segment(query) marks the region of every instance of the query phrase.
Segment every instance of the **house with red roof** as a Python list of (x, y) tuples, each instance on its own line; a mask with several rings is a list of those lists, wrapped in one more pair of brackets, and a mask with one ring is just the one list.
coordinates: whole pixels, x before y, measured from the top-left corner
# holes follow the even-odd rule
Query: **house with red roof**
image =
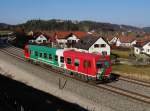
[(59, 31), (54, 33), (54, 37), (56, 40), (56, 41), (61, 48), (73, 47), (74, 45), (75, 44), (82, 38), (88, 34), (86, 32), (78, 31)]
[(116, 41), (116, 39), (115, 38), (116, 42), (116, 46), (125, 47), (133, 47), (136, 43), (137, 42), (136, 37), (132, 36), (119, 36)]
[(45, 33), (39, 32), (35, 32), (37, 33), (32, 34), (32, 36), (30, 36), (29, 43), (41, 44), (46, 43), (47, 43), (50, 37), (48, 37)]
[(108, 43), (114, 45), (116, 44), (118, 38), (115, 36), (116, 37), (110, 36), (108, 36), (107, 39)]
[(137, 43), (134, 47), (134, 54), (138, 54), (137, 55), (141, 54), (145, 54), (150, 55), (150, 40), (142, 40), (144, 41), (140, 40), (142, 41), (137, 41)]

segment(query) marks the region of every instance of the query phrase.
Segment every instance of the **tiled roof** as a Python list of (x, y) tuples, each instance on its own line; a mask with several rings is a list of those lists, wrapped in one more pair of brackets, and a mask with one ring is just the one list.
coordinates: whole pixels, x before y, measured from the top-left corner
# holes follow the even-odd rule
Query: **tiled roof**
[(75, 32), (71, 32), (75, 35), (80, 39), (86, 36), (88, 34), (86, 32), (78, 31), (73, 31)]
[(138, 40), (135, 46), (136, 47), (142, 47), (148, 43), (150, 42), (150, 40)]
[(87, 36), (79, 40), (79, 41), (76, 45), (75, 43), (75, 48), (88, 50), (100, 37), (89, 35), (87, 35)]
[(106, 38), (107, 41), (111, 41), (115, 36), (108, 36), (103, 38)]
[(136, 37), (134, 36), (120, 36), (118, 37), (121, 42), (124, 43), (129, 43), (134, 41), (135, 39), (136, 41)]
[(87, 33), (86, 32), (78, 31), (58, 31), (54, 33), (54, 37), (55, 36), (57, 35), (57, 38), (60, 39), (66, 39), (73, 34), (74, 35), (78, 38), (80, 39), (87, 35)]

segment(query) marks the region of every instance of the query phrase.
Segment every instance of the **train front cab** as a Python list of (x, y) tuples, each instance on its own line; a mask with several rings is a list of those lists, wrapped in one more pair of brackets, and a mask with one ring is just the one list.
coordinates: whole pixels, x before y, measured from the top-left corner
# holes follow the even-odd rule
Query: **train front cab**
[(108, 57), (105, 57), (101, 58), (98, 60), (96, 62), (97, 76), (97, 80), (102, 80), (100, 81), (104, 80), (108, 80), (110, 78), (111, 70), (112, 70), (111, 68), (110, 59)]

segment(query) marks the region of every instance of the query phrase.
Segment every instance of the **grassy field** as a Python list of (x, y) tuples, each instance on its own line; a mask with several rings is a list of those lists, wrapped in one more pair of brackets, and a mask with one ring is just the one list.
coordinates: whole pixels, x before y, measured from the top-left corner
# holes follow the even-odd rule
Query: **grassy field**
[(117, 64), (119, 65), (113, 65), (112, 68), (113, 72), (123, 76), (128, 76), (142, 80), (150, 80), (150, 65), (144, 66), (136, 66), (121, 64)]
[(8, 30), (4, 31), (0, 31), (0, 35), (4, 35), (10, 33), (12, 31), (6, 31)]
[(124, 58), (128, 59), (129, 57), (129, 53), (130, 55), (131, 51), (125, 51), (115, 50), (111, 50), (111, 53), (114, 54), (118, 55), (118, 57), (123, 58)]

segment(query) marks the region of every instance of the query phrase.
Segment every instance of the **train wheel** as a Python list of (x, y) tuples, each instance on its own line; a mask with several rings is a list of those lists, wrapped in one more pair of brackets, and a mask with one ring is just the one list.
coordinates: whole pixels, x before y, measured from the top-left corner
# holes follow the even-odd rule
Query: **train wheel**
[(89, 77), (87, 76), (85, 76), (85, 81), (88, 82), (89, 82)]

